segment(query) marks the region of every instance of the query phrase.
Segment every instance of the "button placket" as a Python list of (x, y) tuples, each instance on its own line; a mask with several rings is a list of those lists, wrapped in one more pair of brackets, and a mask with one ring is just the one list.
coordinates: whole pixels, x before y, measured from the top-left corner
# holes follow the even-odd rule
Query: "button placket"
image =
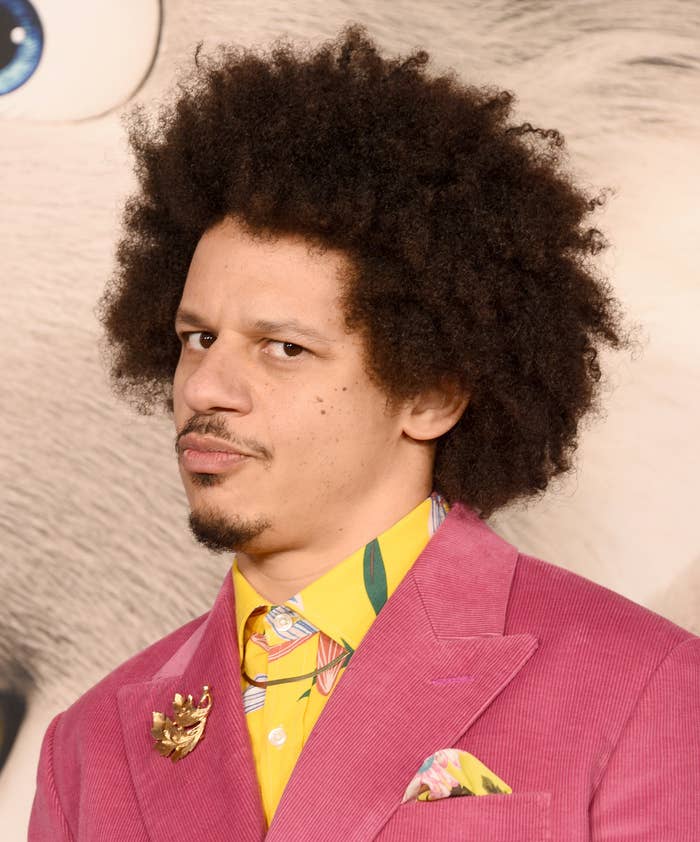
[[(288, 614), (275, 612), (274, 617), (266, 616), (265, 623), (268, 633), (268, 639), (278, 643), (279, 633), (292, 625), (294, 621)], [(279, 688), (272, 686), (267, 689), (265, 717), (269, 723), (271, 718), (273, 723), (280, 712), (277, 708), (279, 704)], [(280, 723), (268, 731), (267, 738), (268, 745), (279, 751), (283, 749), (288, 736), (284, 726)], [(268, 659), (268, 678), (271, 679), (279, 677), (278, 673), (284, 670), (281, 666), (285, 662), (284, 658), (270, 662)], [(278, 607), (274, 605), (271, 610)]]
[(281, 747), (286, 741), (287, 735), (283, 727), (281, 725), (274, 728), (269, 732), (268, 737), (269, 742), (274, 746)]

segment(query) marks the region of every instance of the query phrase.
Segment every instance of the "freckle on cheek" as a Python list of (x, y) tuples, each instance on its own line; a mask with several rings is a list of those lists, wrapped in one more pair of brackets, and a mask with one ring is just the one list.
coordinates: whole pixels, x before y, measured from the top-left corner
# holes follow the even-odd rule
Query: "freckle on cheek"
[(326, 413), (326, 411), (322, 409), (321, 412), (322, 415), (325, 415)]

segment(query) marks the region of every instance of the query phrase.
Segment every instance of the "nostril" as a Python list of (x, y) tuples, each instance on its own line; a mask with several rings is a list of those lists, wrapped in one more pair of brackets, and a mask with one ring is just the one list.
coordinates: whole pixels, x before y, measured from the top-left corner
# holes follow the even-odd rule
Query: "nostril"
[(26, 699), (21, 695), (12, 691), (0, 691), (0, 770), (2, 770), (11, 750), (22, 722), (26, 713)]

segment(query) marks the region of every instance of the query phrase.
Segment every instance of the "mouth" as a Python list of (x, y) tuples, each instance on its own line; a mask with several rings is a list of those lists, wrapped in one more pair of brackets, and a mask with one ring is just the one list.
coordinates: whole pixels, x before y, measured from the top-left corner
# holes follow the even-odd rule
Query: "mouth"
[(204, 451), (186, 447), (181, 453), (181, 463), (185, 469), (194, 473), (222, 473), (252, 458), (239, 453), (208, 450)]
[(212, 437), (193, 434), (187, 434), (178, 443), (178, 451), (182, 465), (186, 470), (196, 473), (220, 473), (230, 470), (252, 458), (249, 454), (236, 450), (230, 443)]

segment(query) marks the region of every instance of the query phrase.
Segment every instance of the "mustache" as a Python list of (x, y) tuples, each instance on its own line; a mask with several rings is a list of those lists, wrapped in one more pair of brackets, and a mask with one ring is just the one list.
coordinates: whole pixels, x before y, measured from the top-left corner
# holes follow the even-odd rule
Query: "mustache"
[(175, 453), (179, 456), (179, 443), (182, 437), (191, 433), (202, 435), (210, 435), (221, 439), (233, 447), (258, 456), (269, 461), (272, 457), (271, 453), (261, 442), (248, 438), (231, 434), (222, 419), (215, 417), (192, 416), (177, 434), (175, 441)]

